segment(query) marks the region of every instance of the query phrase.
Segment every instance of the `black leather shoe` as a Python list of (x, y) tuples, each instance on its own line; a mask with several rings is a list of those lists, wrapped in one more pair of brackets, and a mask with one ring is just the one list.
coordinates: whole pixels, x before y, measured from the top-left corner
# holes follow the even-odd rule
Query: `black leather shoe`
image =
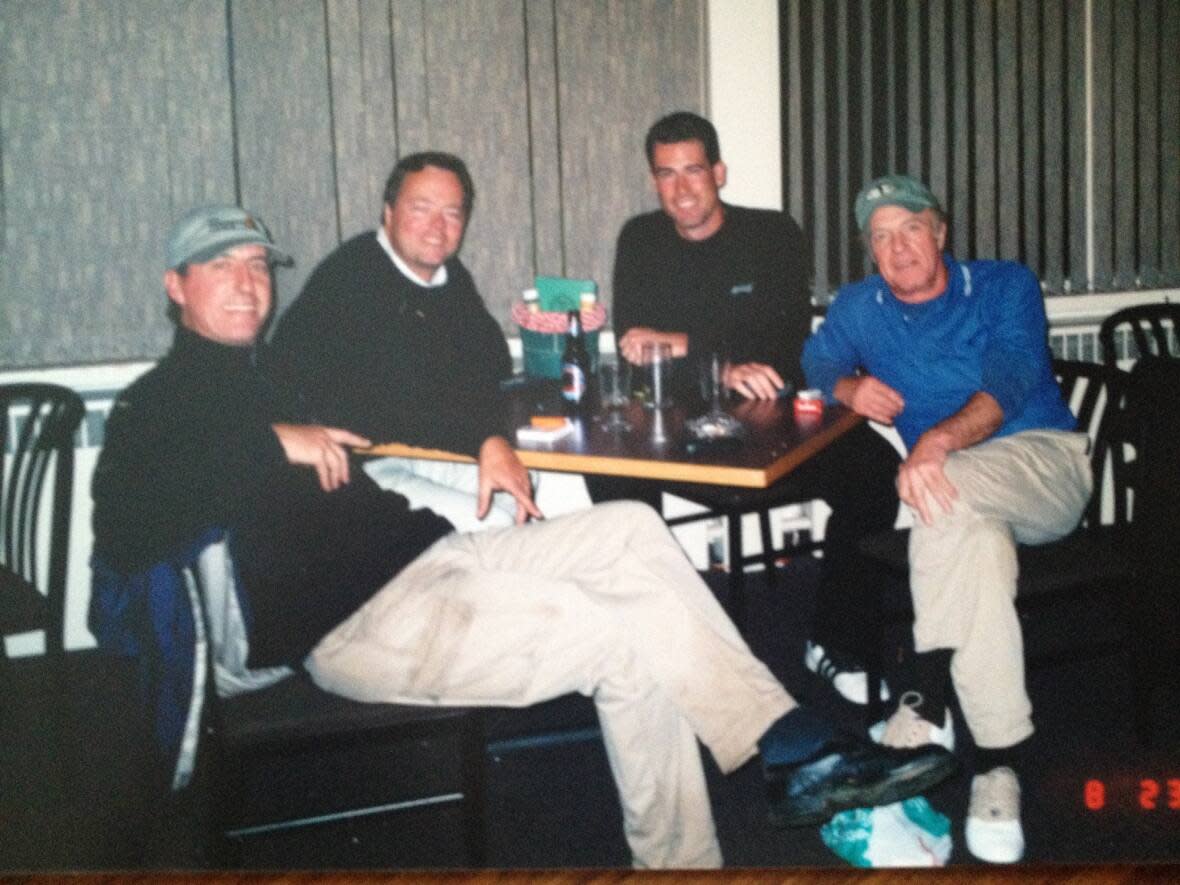
[(956, 758), (943, 747), (934, 745), (903, 749), (887, 747), (852, 738), (842, 738), (827, 743), (810, 757), (794, 765), (767, 766), (765, 773), (768, 782), (769, 818), (778, 827), (798, 827), (823, 823), (841, 810), (889, 804), (923, 792), (953, 774), (958, 766)]

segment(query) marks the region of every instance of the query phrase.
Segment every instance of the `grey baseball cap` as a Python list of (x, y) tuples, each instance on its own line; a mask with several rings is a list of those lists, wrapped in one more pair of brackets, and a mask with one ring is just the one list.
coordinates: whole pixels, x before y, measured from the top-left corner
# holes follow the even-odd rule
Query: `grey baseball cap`
[(872, 180), (862, 189), (856, 198), (854, 206), (854, 214), (859, 229), (864, 233), (874, 209), (886, 205), (896, 205), (915, 213), (931, 208), (941, 213), (939, 202), (925, 185), (916, 179), (905, 175), (888, 175)]
[(267, 249), (276, 263), (286, 265), (294, 263), (292, 257), (276, 247), (266, 226), (257, 216), (237, 206), (220, 205), (201, 207), (190, 211), (174, 224), (169, 234), (166, 249), (166, 268), (172, 270), (185, 263), (202, 263), (229, 249), (242, 245), (257, 244)]

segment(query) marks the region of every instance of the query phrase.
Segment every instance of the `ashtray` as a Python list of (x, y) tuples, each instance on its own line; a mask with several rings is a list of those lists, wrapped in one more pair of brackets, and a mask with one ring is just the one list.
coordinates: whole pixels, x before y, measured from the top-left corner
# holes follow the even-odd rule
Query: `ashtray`
[(740, 438), (746, 433), (740, 421), (725, 413), (711, 413), (689, 420), (685, 426), (688, 433), (695, 438), (702, 441)]

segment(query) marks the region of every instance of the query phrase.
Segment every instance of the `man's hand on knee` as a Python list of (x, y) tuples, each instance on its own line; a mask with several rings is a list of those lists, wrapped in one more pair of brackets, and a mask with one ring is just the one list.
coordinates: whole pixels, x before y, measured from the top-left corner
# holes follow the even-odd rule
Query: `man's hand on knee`
[(932, 501), (948, 514), (952, 511), (953, 502), (958, 496), (957, 490), (947, 477), (944, 468), (950, 450), (939, 435), (927, 433), (921, 437), (898, 470), (897, 486), (900, 499), (917, 512), (924, 525), (932, 525), (934, 520)]

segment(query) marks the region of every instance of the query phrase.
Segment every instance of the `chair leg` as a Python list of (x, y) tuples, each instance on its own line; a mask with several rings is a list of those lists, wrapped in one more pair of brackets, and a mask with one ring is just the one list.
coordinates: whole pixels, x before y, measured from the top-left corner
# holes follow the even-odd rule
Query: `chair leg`
[(769, 506), (760, 510), (758, 514), (762, 548), (762, 557), (765, 570), (765, 578), (768, 589), (773, 592), (777, 587), (776, 552), (772, 543), (769, 513)]
[(744, 633), (745, 611), (746, 607), (744, 583), (744, 560), (742, 546), (741, 512), (726, 512), (728, 527), (729, 559), (730, 566), (729, 577), (729, 596), (727, 608), (731, 619), (740, 632)]

